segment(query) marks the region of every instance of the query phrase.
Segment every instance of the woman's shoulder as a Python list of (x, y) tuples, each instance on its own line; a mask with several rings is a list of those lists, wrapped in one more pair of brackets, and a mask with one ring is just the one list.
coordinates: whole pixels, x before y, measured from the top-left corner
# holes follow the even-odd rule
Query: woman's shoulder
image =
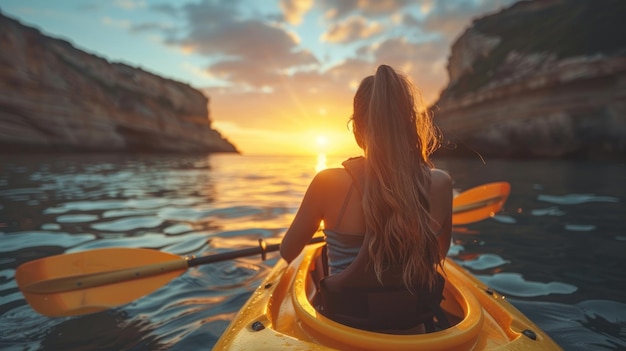
[(334, 168), (327, 168), (320, 171), (316, 174), (316, 177), (323, 177), (321, 178), (328, 177), (341, 176), (347, 173), (345, 169), (341, 167), (338, 167)]
[(350, 179), (350, 171), (357, 172), (363, 171), (365, 160), (363, 156), (349, 158), (342, 162), (343, 167), (327, 168), (317, 173), (315, 177), (321, 180), (336, 180), (345, 181), (346, 179)]
[(442, 169), (436, 168), (432, 168), (431, 170), (430, 168), (431, 176), (434, 177), (445, 179), (451, 179), (451, 177), (448, 172)]
[(318, 172), (315, 176), (313, 180), (314, 183), (329, 184), (343, 183), (351, 178), (348, 173), (344, 168), (328, 168)]
[(431, 183), (434, 188), (444, 188), (444, 189), (452, 187), (452, 179), (448, 172), (441, 169), (434, 168), (430, 170), (431, 174)]

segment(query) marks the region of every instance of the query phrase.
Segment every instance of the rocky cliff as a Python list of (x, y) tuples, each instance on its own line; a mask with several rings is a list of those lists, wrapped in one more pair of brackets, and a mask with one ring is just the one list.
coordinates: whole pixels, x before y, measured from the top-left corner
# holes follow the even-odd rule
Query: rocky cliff
[(211, 127), (208, 110), (208, 100), (203, 94), (189, 86), (122, 64), (112, 63), (74, 48), (70, 43), (45, 36), (37, 30), (24, 26), (0, 13), (0, 123), (0, 152), (12, 152), (45, 150), (76, 151), (128, 151), (211, 152), (236, 152), (236, 148)]
[(435, 121), (444, 133), (446, 144), (440, 151), (440, 155), (462, 155), (477, 154), (502, 157), (611, 157), (626, 158), (626, 34), (626, 1), (614, 0), (540, 0), (520, 2), (498, 13), (475, 20), (453, 45), (448, 65), (450, 82), (433, 107)]

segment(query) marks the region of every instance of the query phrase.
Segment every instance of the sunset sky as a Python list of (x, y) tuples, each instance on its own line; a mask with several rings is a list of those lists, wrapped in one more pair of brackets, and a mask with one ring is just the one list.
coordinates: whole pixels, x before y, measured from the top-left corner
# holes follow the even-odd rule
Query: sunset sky
[(204, 1), (146, 0), (0, 0), (0, 9), (5, 15), (37, 28), (47, 35), (67, 40), (80, 49), (115, 62), (122, 62), (164, 77), (187, 83), (205, 93), (210, 99), (209, 107), (213, 126), (245, 154), (303, 154), (354, 155), (360, 153), (347, 126), (354, 92), (362, 78), (372, 73), (379, 64), (388, 64), (410, 76), (422, 92), (425, 103), (433, 103), (447, 83), (446, 66), (451, 44), (470, 24), (473, 19), (499, 10), (512, 4), (514, 0), (253, 0)]

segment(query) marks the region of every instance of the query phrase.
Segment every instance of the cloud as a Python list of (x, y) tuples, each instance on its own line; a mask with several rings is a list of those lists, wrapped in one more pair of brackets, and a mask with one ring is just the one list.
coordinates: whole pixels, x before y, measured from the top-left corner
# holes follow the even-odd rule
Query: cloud
[(369, 17), (374, 16), (372, 17), (388, 15), (397, 12), (404, 7), (412, 3), (410, 0), (325, 0), (320, 3), (320, 6), (324, 9), (326, 18), (329, 19), (339, 20), (351, 14), (356, 13), (362, 14)]
[[(211, 105), (212, 115), (218, 118), (223, 118), (251, 128), (267, 128), (270, 123), (272, 129), (294, 132), (300, 129), (307, 129), (314, 125), (330, 125), (343, 127), (349, 118), (354, 89), (350, 83), (360, 81), (364, 75), (374, 71), (370, 64), (359, 60), (349, 60), (322, 72), (315, 70), (299, 71), (275, 81), (271, 86), (272, 90), (262, 93), (257, 90), (242, 90), (236, 87), (214, 87), (202, 89), (211, 97)], [(326, 115), (320, 115), (319, 112), (322, 107), (326, 110)]]
[(300, 24), (304, 15), (312, 8), (313, 4), (313, 0), (280, 0), (279, 5), (282, 11), (287, 22), (295, 25)]
[[(183, 27), (167, 29), (167, 43), (184, 49), (188, 52), (206, 57), (208, 74), (234, 90), (240, 89), (247, 94), (260, 93), (266, 100), (268, 94), (290, 96), (297, 100), (308, 99), (313, 92), (331, 91), (344, 98), (349, 96), (362, 77), (381, 63), (389, 64), (415, 77), (427, 100), (434, 100), (447, 79), (445, 64), (452, 40), (468, 25), (470, 18), (506, 5), (515, 0), (448, 1), (370, 0), (324, 0), (313, 3), (309, 0), (281, 0), (278, 4), (281, 13), (252, 16), (241, 9), (247, 4), (239, 0), (225, 1), (204, 0), (198, 3), (189, 3), (179, 8), (159, 7), (160, 11), (178, 15), (184, 22)], [(333, 14), (326, 18), (327, 29), (321, 39), (330, 45), (359, 42), (363, 44), (341, 62), (332, 64), (320, 60), (303, 46), (296, 34), (287, 29), (281, 21), (293, 24), (300, 23), (304, 15), (314, 9), (321, 13)]]
[(124, 29), (131, 29), (132, 25), (131, 21), (125, 20), (118, 20), (111, 18), (107, 16), (107, 17), (102, 18), (102, 23), (107, 26)]
[(427, 32), (437, 32), (446, 38), (450, 43), (458, 37), (467, 28), (471, 25), (471, 22), (474, 18), (495, 12), (518, 1), (516, 0), (483, 0), (478, 2), (468, 1), (433, 1), (425, 8), (426, 14), (424, 21), (422, 23), (423, 29)]
[[(165, 43), (205, 60), (205, 66), (187, 64), (184, 69), (209, 78), (215, 84), (202, 89), (210, 98), (211, 118), (230, 135), (236, 135), (250, 145), (276, 142), (277, 137), (303, 135), (313, 127), (342, 133), (346, 131), (346, 122), (352, 112), (352, 98), (363, 77), (374, 73), (379, 64), (388, 64), (409, 76), (421, 90), (426, 103), (434, 102), (447, 81), (446, 62), (451, 43), (470, 22), (472, 17), (498, 8), (515, 0), (420, 1), (398, 0), (320, 0), (316, 1), (280, 0), (275, 9), (270, 8), (266, 11), (250, 10), (249, 4), (241, 0), (222, 1), (203, 0), (185, 5), (155, 5), (151, 10), (170, 16), (173, 22), (157, 21), (136, 25), (129, 29), (137, 31), (161, 31)], [(324, 46), (301, 42), (297, 32), (311, 24), (303, 21), (322, 13), (316, 28), (325, 31), (321, 36)], [(243, 151), (256, 150), (261, 146), (246, 146)], [(266, 137), (266, 142), (254, 137), (262, 134)], [(324, 58), (324, 50), (334, 54)]]
[(172, 23), (162, 22), (146, 22), (138, 24), (132, 24), (127, 27), (131, 33), (154, 32), (152, 31), (167, 31), (171, 30), (175, 27)]
[[(196, 3), (189, 3), (180, 7), (169, 5), (156, 5), (150, 9), (178, 17), (179, 26), (165, 26), (155, 22), (132, 26), (133, 31), (161, 30), (166, 44), (180, 48), (187, 53), (206, 57), (208, 74), (226, 84), (249, 91), (260, 91), (267, 93), (266, 87), (290, 80), (300, 71), (327, 69), (330, 62), (320, 61), (315, 54), (304, 47), (297, 34), (286, 28), (285, 23), (296, 24), (315, 7), (318, 12), (334, 13), (327, 20), (327, 30), (320, 38), (330, 45), (360, 42), (366, 45), (352, 52), (353, 57), (360, 55), (372, 65), (379, 62), (393, 64), (412, 72), (416, 66), (425, 71), (439, 65), (431, 75), (445, 81), (441, 74), (445, 72), (445, 59), (454, 36), (459, 35), (471, 16), (496, 8), (514, 0), (494, 0), (445, 2), (432, 0), (417, 2), (406, 0), (324, 0), (313, 3), (309, 0), (281, 0), (278, 4), (280, 13), (259, 15), (246, 12), (246, 3), (240, 0), (223, 1), (205, 0)], [(308, 90), (325, 89), (321, 85)], [(409, 7), (419, 13), (410, 14)]]
[(347, 43), (367, 39), (379, 34), (383, 31), (383, 26), (377, 22), (368, 22), (366, 18), (359, 16), (352, 16), (343, 21), (336, 23), (330, 27), (328, 31), (323, 34), (321, 38), (324, 41), (332, 43)]
[(420, 27), (421, 25), (421, 21), (410, 13), (407, 13), (403, 15), (402, 19), (402, 23), (404, 26), (411, 27)]
[(271, 84), (290, 71), (319, 63), (316, 57), (309, 51), (299, 47), (299, 37), (294, 33), (289, 31), (278, 23), (269, 21), (263, 18), (246, 18), (241, 12), (237, 1), (222, 2), (214, 1), (204, 1), (197, 4), (189, 4), (182, 8), (186, 21), (185, 33), (181, 36), (179, 32), (169, 31), (166, 42), (170, 45), (178, 46), (191, 53), (205, 56), (209, 62), (207, 68), (212, 75), (242, 86), (260, 87)]
[(151, 4), (150, 9), (155, 12), (160, 13), (174, 17), (178, 17), (180, 13), (179, 9), (169, 4), (158, 4), (156, 5), (152, 5)]
[(145, 8), (146, 6), (146, 1), (144, 0), (115, 0), (114, 5), (121, 8), (125, 10), (133, 10), (139, 8)]
[(358, 5), (359, 9), (366, 15), (372, 16), (381, 15), (387, 15), (398, 12), (400, 10), (413, 2), (409, 0), (359, 0)]
[(428, 62), (434, 60), (440, 59), (442, 51), (446, 49), (446, 45), (440, 40), (438, 41), (434, 40), (423, 42), (413, 42), (409, 41), (405, 38), (399, 37), (395, 37), (386, 40), (379, 44), (373, 51), (375, 57), (377, 61), (386, 61), (400, 63), (405, 61), (418, 62)]
[(101, 10), (103, 6), (99, 2), (98, 4), (94, 3), (81, 3), (76, 6), (76, 8), (78, 11), (87, 12), (92, 12)]
[(403, 37), (392, 37), (382, 41), (363, 46), (357, 50), (357, 55), (362, 59), (350, 61), (350, 66), (357, 72), (373, 72), (376, 67), (381, 64), (387, 64), (410, 77), (422, 93), (425, 102), (429, 103), (436, 99), (447, 77), (445, 66), (446, 62), (446, 56), (442, 54), (447, 50), (447, 43), (442, 38), (419, 42), (413, 42)]

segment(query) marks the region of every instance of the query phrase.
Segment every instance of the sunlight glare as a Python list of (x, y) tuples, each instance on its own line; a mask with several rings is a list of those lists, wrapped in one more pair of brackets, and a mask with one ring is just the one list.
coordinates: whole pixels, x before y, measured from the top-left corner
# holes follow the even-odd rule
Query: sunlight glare
[(315, 168), (317, 173), (327, 168), (327, 158), (325, 154), (321, 153), (319, 153), (317, 159), (317, 164)]
[(318, 146), (322, 148), (326, 146), (328, 143), (328, 139), (324, 136), (319, 136), (316, 138), (316, 142)]

